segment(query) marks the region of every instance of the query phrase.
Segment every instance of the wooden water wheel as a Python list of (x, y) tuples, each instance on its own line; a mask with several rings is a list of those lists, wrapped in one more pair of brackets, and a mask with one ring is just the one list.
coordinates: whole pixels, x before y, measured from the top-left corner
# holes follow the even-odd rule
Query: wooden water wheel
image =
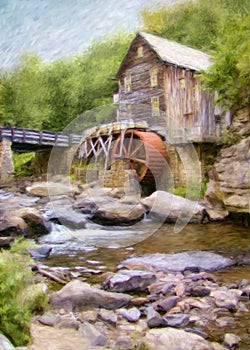
[(133, 129), (129, 129), (119, 135), (119, 136), (115, 142), (113, 149), (112, 158), (114, 160), (122, 159), (127, 167), (136, 171), (139, 182), (143, 182), (152, 180), (156, 176), (160, 175), (163, 167), (163, 161), (167, 159), (167, 155), (166, 148), (163, 141), (160, 136), (153, 132), (140, 131)]

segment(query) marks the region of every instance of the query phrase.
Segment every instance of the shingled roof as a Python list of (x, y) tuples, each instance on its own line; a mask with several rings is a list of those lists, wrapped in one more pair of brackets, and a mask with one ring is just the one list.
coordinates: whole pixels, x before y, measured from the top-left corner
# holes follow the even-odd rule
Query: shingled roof
[[(177, 66), (188, 69), (196, 71), (206, 70), (212, 63), (209, 55), (203, 52), (189, 47), (167, 39), (151, 34), (143, 32), (139, 32), (136, 37), (133, 41), (130, 47), (131, 47), (138, 37), (142, 37), (156, 54), (164, 63)], [(118, 73), (118, 75), (121, 70), (123, 65), (126, 60), (127, 54), (122, 63)]]

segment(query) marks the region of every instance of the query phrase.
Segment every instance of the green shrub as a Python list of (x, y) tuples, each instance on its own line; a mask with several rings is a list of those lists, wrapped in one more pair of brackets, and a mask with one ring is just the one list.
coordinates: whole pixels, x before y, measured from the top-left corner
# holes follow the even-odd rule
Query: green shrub
[(187, 198), (191, 200), (199, 200), (199, 199), (204, 197), (207, 188), (207, 184), (206, 182), (202, 182), (200, 186), (191, 188), (193, 187), (188, 188), (184, 187), (178, 187), (170, 189), (169, 192), (177, 196), (184, 197), (182, 198)]
[(14, 154), (13, 157), (13, 162), (14, 166), (15, 176), (19, 177), (22, 176), (28, 176), (33, 175), (33, 172), (31, 168), (31, 164), (33, 160), (35, 157), (35, 153), (31, 152), (32, 153)]
[[(0, 252), (0, 332), (4, 334), (12, 341), (15, 346), (22, 346), (28, 344), (30, 337), (29, 332), (29, 328), (32, 317), (32, 312), (39, 309), (39, 304), (44, 306), (44, 297), (43, 297), (37, 293), (28, 300), (23, 297), (26, 293), (28, 287), (34, 284), (34, 277), (30, 267), (35, 262), (27, 255), (27, 242), (20, 240), (14, 244), (12, 249)], [(21, 254), (16, 252), (21, 252)]]
[(240, 136), (238, 134), (234, 133), (228, 129), (227, 129), (223, 131), (222, 136), (222, 147), (224, 148), (229, 147), (239, 142), (240, 142)]

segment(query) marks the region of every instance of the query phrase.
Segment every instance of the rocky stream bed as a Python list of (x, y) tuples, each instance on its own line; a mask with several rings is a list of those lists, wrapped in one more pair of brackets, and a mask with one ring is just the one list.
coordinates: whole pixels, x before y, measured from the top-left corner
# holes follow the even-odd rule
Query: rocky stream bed
[[(250, 259), (247, 250), (239, 258), (204, 250), (192, 250), (184, 246), (177, 252), (156, 252), (140, 254), (134, 252), (130, 244), (135, 233), (130, 227), (139, 223), (149, 214), (157, 223), (157, 229), (168, 219), (173, 223), (181, 214), (185, 221), (190, 215), (188, 208), (192, 208), (191, 222), (202, 222), (209, 224), (210, 220), (222, 220), (225, 213), (218, 213), (200, 203), (178, 201), (173, 203), (173, 197), (166, 193), (157, 194), (139, 201), (130, 195), (125, 199), (121, 193), (103, 193), (100, 188), (91, 193), (74, 185), (70, 186), (61, 183), (49, 184), (50, 188), (40, 184), (23, 183), (20, 187), (6, 188), (1, 192), (0, 213), (0, 241), (2, 246), (7, 247), (18, 235), (23, 235), (28, 239), (39, 243), (38, 247), (29, 252), (37, 263), (32, 267), (37, 276), (37, 284), (46, 285), (52, 280), (57, 287), (54, 291), (47, 287), (45, 289), (49, 299), (49, 309), (42, 315), (35, 317), (30, 327), (32, 342), (27, 349), (32, 350), (111, 349), (122, 350), (137, 349), (166, 350), (208, 350), (239, 349), (246, 350), (250, 348), (250, 281), (243, 277), (225, 282), (218, 277), (218, 271), (227, 271), (238, 266), (250, 266)], [(75, 266), (67, 267), (53, 265), (53, 255), (62, 252), (48, 238), (58, 224), (68, 229), (78, 241), (83, 242), (85, 253), (90, 246), (92, 231), (98, 226), (100, 246), (105, 246), (104, 233), (110, 237), (118, 240), (119, 229), (111, 231), (99, 227), (100, 222), (109, 225), (114, 222), (126, 228), (121, 230), (121, 245), (126, 253), (126, 257), (122, 256), (112, 270), (100, 265), (98, 261), (84, 258), (81, 265), (77, 259)], [(9, 350), (15, 349), (3, 335), (0, 339), (0, 349)], [(147, 220), (143, 227), (152, 227)], [(61, 245), (61, 249), (65, 249), (66, 240)]]

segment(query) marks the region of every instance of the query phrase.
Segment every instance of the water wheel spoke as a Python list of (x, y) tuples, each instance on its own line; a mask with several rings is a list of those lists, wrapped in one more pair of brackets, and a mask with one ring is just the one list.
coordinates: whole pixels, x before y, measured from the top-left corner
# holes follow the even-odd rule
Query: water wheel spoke
[(127, 158), (129, 155), (128, 151), (123, 142), (122, 149), (122, 156), (125, 158)]
[(133, 144), (134, 134), (135, 133), (131, 133), (129, 140), (128, 149), (128, 156), (130, 154), (132, 145)]
[(139, 155), (140, 152), (139, 151), (143, 149), (144, 151), (144, 144), (140, 141), (137, 145), (132, 151), (132, 152), (129, 154), (131, 158), (134, 158), (138, 152)]

